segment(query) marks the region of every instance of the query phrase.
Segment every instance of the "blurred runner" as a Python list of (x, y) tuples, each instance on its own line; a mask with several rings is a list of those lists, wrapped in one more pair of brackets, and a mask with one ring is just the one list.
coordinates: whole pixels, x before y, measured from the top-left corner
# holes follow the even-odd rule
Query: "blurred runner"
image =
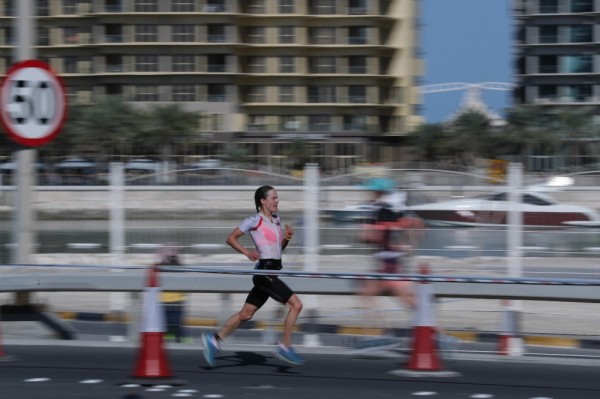
[[(406, 258), (423, 233), (424, 223), (418, 218), (404, 216), (404, 200), (403, 193), (396, 192), (394, 182), (387, 178), (372, 178), (367, 181), (365, 186), (372, 194), (371, 203), (376, 209), (372, 217), (361, 226), (360, 241), (372, 244), (376, 247), (374, 256), (378, 264), (375, 272), (390, 274), (405, 274), (409, 272)], [(407, 281), (377, 280), (365, 280), (360, 282), (358, 293), (368, 315), (372, 313), (377, 309), (375, 296), (392, 295), (397, 298), (411, 311), (415, 309), (416, 305), (415, 287), (413, 282)], [(397, 346), (400, 342), (394, 338), (363, 339), (354, 350), (363, 350), (382, 349)]]

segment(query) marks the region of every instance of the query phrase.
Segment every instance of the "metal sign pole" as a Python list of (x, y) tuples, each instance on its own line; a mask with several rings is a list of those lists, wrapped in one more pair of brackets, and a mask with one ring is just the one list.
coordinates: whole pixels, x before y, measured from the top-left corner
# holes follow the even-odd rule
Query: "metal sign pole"
[[(16, 216), (14, 234), (14, 243), (13, 262), (19, 264), (31, 264), (31, 255), (34, 244), (34, 215), (32, 205), (33, 187), (36, 185), (33, 166), (36, 158), (36, 151), (32, 149), (22, 149), (16, 151), (17, 165), (17, 193), (15, 201)], [(14, 20), (13, 26), (17, 36), (17, 44), (13, 57), (15, 62), (36, 58), (33, 40), (33, 32), (35, 32), (35, 25), (32, 0), (21, 0), (16, 2), (17, 16)], [(16, 304), (29, 304), (30, 292), (17, 292), (15, 298)]]

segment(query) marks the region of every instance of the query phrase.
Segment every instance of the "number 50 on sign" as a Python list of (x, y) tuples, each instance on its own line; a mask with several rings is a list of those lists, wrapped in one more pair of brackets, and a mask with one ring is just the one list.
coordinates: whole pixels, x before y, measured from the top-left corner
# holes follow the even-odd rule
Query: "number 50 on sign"
[(37, 60), (27, 60), (16, 64), (11, 67), (0, 88), (0, 118), (3, 126), (10, 137), (15, 141), (23, 145), (32, 147), (44, 144), (55, 138), (62, 128), (66, 117), (66, 99), (64, 86), (59, 77), (55, 75), (47, 64)]

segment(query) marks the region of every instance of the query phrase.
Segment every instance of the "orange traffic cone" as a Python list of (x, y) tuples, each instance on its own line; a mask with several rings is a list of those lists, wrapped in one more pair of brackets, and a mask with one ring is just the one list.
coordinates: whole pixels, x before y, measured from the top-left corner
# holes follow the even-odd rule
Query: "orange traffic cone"
[(140, 347), (138, 351), (137, 361), (132, 376), (134, 380), (123, 381), (123, 383), (138, 383), (144, 385), (181, 385), (187, 383), (182, 380), (174, 379), (169, 364), (164, 347), (164, 325), (165, 327), (164, 314), (161, 303), (159, 300), (160, 290), (158, 282), (158, 271), (156, 266), (149, 267), (148, 281), (143, 296), (142, 322), (141, 320), (142, 329), (140, 337)]
[[(394, 370), (389, 372), (389, 374), (405, 376), (438, 376), (447, 377), (461, 375), (452, 371), (445, 370), (438, 355), (436, 341), (437, 328), (435, 327), (433, 309), (433, 287), (428, 281), (423, 281), (417, 285), (418, 293), (416, 315), (416, 320), (413, 331), (413, 345), (409, 360), (407, 367), (408, 370)], [(427, 264), (420, 264), (420, 274), (424, 275), (429, 274), (429, 268)]]

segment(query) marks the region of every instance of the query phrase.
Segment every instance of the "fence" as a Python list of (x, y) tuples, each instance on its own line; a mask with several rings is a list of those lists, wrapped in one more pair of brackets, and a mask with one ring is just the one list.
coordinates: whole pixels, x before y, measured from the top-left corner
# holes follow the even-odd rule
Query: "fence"
[[(306, 179), (264, 172), (235, 169), (216, 169), (212, 172), (184, 170), (138, 176), (123, 175), (123, 183), (106, 186), (38, 187), (35, 205), (39, 217), (37, 225), (38, 244), (34, 258), (37, 263), (70, 264), (133, 264), (146, 265), (154, 262), (156, 249), (164, 243), (177, 243), (185, 265), (203, 265), (248, 266), (246, 260), (223, 244), (227, 235), (243, 217), (253, 213), (253, 191), (261, 184), (275, 185), (280, 196), (283, 221), (295, 226), (297, 234), (286, 252), (286, 270), (305, 270), (308, 263), (321, 271), (369, 272), (373, 268), (372, 248), (358, 241), (356, 219), (336, 220), (334, 211), (343, 210), (348, 215), (360, 215), (360, 210), (349, 208), (366, 202), (369, 195), (358, 184), (373, 174), (366, 173), (340, 176), (317, 176), (315, 182), (316, 195), (309, 206), (306, 202)], [(484, 224), (467, 227), (445, 226), (428, 226), (423, 244), (415, 250), (415, 258), (431, 263), (435, 274), (452, 275), (462, 274), (504, 276), (511, 274), (510, 258), (520, 260), (523, 276), (597, 278), (599, 273), (595, 263), (596, 254), (600, 251), (600, 231), (584, 223), (578, 225), (522, 226), (522, 243), (516, 248), (509, 238), (509, 229), (503, 224)], [(489, 176), (438, 170), (396, 169), (385, 171), (385, 176), (392, 179), (408, 193), (408, 208), (430, 201), (438, 203), (474, 195), (491, 195), (501, 190), (510, 193), (509, 187), (489, 181)], [(586, 304), (524, 304), (525, 328), (546, 330), (559, 313), (572, 322), (550, 326), (555, 333), (571, 333), (574, 325), (581, 334), (596, 334), (599, 325), (598, 311)], [(440, 306), (441, 318), (450, 328), (469, 327), (474, 315), (490, 329), (497, 325), (502, 307), (494, 300), (455, 299), (443, 301)], [(592, 172), (574, 176), (575, 184), (552, 194), (564, 202), (590, 207), (598, 202), (598, 189), (591, 184), (596, 178)], [(92, 307), (110, 308), (115, 305), (106, 294), (89, 293), (89, 301), (69, 302), (67, 293), (44, 293), (37, 296), (55, 307), (77, 308)], [(195, 305), (192, 310), (196, 316), (212, 316), (215, 312), (211, 305), (219, 296), (195, 293), (189, 297)], [(359, 305), (346, 296), (327, 300), (346, 304), (345, 321), (358, 321)], [(10, 221), (8, 217), (2, 224), (3, 262), (10, 263)], [(0, 193), (0, 201), (9, 215), (13, 191), (9, 186)], [(318, 211), (317, 225), (306, 226), (306, 209)], [(185, 174), (193, 175), (195, 185), (175, 185)], [(398, 307), (391, 298), (382, 298), (384, 308)], [(211, 184), (226, 176), (230, 185)], [(511, 191), (521, 191), (535, 181), (526, 180), (521, 187)], [(312, 253), (307, 252), (307, 240), (312, 239)]]

